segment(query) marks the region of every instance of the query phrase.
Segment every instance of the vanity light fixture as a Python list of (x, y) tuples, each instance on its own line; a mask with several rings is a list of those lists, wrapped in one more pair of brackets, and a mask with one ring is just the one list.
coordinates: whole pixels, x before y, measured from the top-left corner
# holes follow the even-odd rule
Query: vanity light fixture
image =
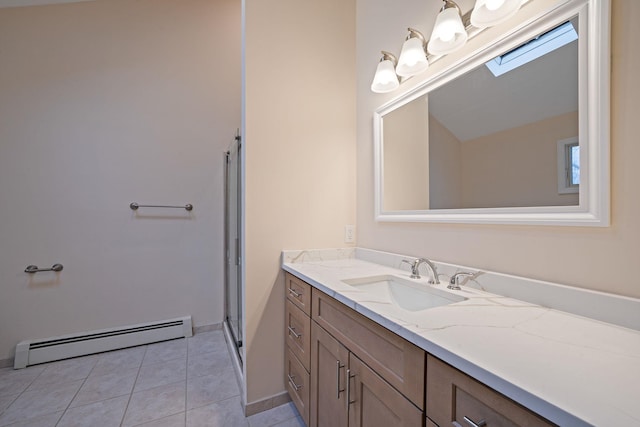
[(428, 52), (434, 55), (441, 55), (450, 53), (462, 47), (467, 41), (468, 35), (462, 21), (461, 11), (458, 5), (454, 2), (450, 0), (443, 0), (444, 4), (436, 18), (434, 28), (427, 46)]
[(390, 92), (398, 88), (401, 81), (399, 77), (408, 78), (416, 75), (426, 70), (429, 66), (429, 58), (433, 62), (439, 56), (453, 52), (464, 46), (469, 37), (468, 28), (472, 37), (484, 29), (501, 23), (507, 20), (517, 13), (521, 6), (531, 0), (475, 0), (475, 5), (473, 9), (463, 16), (458, 5), (453, 0), (442, 0), (444, 4), (438, 13), (430, 39), (426, 40), (422, 33), (415, 29), (408, 28), (409, 34), (404, 41), (399, 60), (390, 53), (383, 50), (383, 55), (379, 63), (370, 89), (376, 93), (385, 93)]
[(499, 24), (504, 22), (517, 13), (523, 2), (522, 0), (477, 0), (470, 16), (470, 21), (473, 26), (481, 29)]
[(409, 77), (420, 73), (428, 68), (429, 64), (426, 55), (426, 41), (422, 33), (412, 28), (408, 28), (409, 33), (403, 45), (396, 69), (397, 75), (404, 77)]
[(382, 51), (382, 57), (377, 67), (371, 87), (371, 90), (376, 93), (386, 93), (394, 90), (399, 87), (399, 81), (395, 69), (397, 62), (396, 56), (386, 51)]

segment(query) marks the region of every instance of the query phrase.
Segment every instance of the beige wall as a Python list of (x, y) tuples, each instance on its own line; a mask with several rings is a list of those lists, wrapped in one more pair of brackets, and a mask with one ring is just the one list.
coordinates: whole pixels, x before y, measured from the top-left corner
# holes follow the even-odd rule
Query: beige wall
[(400, 107), (384, 117), (383, 136), (383, 162), (384, 166), (383, 207), (384, 211), (403, 210), (422, 210), (429, 209), (429, 125), (428, 100), (425, 96), (417, 100)]
[(429, 155), (430, 193), (430, 204), (432, 209), (453, 208), (462, 207), (462, 188), (463, 184), (461, 163), (462, 159), (462, 147), (460, 142), (450, 131), (431, 115), (429, 119)]
[(534, 123), (509, 129), (461, 143), (447, 128), (427, 112), (428, 106), (423, 96), (386, 115), (384, 119), (383, 151), (384, 189), (384, 211), (404, 210), (529, 206), (557, 206), (578, 204), (578, 193), (559, 194), (557, 175), (557, 141), (577, 136), (578, 122), (577, 112), (564, 114)]
[[(429, 33), (432, 23), (422, 16), (433, 17), (438, 2), (434, 0), (422, 5), (412, 1), (401, 8), (391, 8), (385, 0), (358, 1), (358, 101), (357, 186), (358, 246), (429, 257), (438, 260), (562, 283), (569, 285), (636, 297), (640, 297), (640, 281), (628, 274), (640, 256), (640, 220), (640, 193), (637, 189), (640, 178), (640, 146), (637, 142), (637, 118), (640, 113), (640, 87), (636, 82), (640, 63), (636, 43), (640, 36), (640, 2), (633, 0), (612, 0), (611, 160), (612, 180), (612, 226), (605, 228), (520, 226), (375, 223), (373, 218), (372, 143), (371, 119), (373, 111), (380, 105), (393, 98), (393, 94), (380, 96), (370, 92), (369, 87), (380, 49), (398, 52), (408, 24)], [(456, 58), (452, 56), (431, 67), (431, 73)], [(407, 83), (407, 89), (420, 83), (420, 77)], [(496, 28), (484, 34), (488, 37), (501, 29)]]
[[(64, 5), (0, 9), (0, 359), (11, 358), (17, 341), (168, 318), (191, 314), (196, 325), (219, 323), (223, 318), (223, 172), (222, 153), (232, 139), (240, 119), (240, 2), (236, 0), (102, 0)], [(131, 201), (162, 204), (193, 203), (195, 208), (190, 216), (184, 211), (140, 210), (137, 216), (127, 207)], [(60, 262), (65, 271), (29, 276), (22, 271), (29, 264), (47, 267)]]
[(280, 254), (283, 249), (299, 249), (343, 246), (344, 226), (355, 222), (355, 27), (355, 2), (351, 0), (298, 1), (294, 0), (245, 0), (245, 127), (246, 171), (245, 241), (246, 377), (246, 402), (250, 404), (284, 392), (284, 282), (280, 267)]
[(577, 136), (578, 128), (578, 112), (573, 112), (466, 141), (462, 145), (461, 168), (463, 185), (462, 190), (463, 207), (471, 208), (478, 207), (545, 206), (578, 205), (578, 193), (558, 194), (557, 141)]

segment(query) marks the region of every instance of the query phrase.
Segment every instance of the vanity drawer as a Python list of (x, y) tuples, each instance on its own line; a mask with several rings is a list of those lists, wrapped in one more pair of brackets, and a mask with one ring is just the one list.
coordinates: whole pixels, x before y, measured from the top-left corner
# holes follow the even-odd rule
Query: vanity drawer
[(285, 293), (288, 299), (305, 313), (310, 316), (311, 294), (311, 286), (289, 273), (285, 273)]
[(292, 400), (302, 417), (307, 427), (309, 424), (309, 418), (310, 376), (304, 367), (288, 347), (285, 352), (285, 378), (286, 388)]
[(312, 319), (332, 335), (385, 380), (422, 410), (424, 405), (425, 354), (423, 350), (318, 290), (314, 288), (312, 292)]
[(286, 317), (285, 324), (286, 342), (288, 347), (296, 356), (301, 362), (307, 371), (310, 371), (310, 351), (311, 340), (310, 335), (311, 319), (300, 309), (287, 299), (285, 303), (285, 313)]
[(460, 426), (482, 425), (489, 427), (528, 426), (534, 427), (555, 425), (523, 407), (506, 397), (438, 359), (428, 354), (427, 359), (427, 378), (426, 413), (428, 417), (441, 427), (451, 425), (455, 420)]

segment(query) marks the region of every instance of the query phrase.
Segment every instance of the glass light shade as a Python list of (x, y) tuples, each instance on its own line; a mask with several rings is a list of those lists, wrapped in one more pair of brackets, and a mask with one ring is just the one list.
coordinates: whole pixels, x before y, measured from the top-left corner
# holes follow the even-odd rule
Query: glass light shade
[(390, 59), (386, 59), (379, 62), (371, 87), (371, 90), (376, 93), (384, 93), (392, 91), (399, 87), (399, 81), (395, 71), (394, 64)]
[(458, 9), (453, 6), (444, 10), (438, 14), (430, 40), (427, 47), (429, 53), (436, 55), (441, 55), (450, 53), (460, 48), (466, 43), (468, 36), (461, 19)]
[(473, 26), (479, 28), (484, 28), (497, 25), (507, 20), (517, 13), (521, 6), (523, 0), (476, 0), (475, 6), (471, 14), (470, 21)]
[(426, 56), (424, 49), (423, 41), (417, 37), (412, 37), (404, 42), (395, 72), (400, 76), (407, 77), (415, 75), (427, 69), (429, 65)]

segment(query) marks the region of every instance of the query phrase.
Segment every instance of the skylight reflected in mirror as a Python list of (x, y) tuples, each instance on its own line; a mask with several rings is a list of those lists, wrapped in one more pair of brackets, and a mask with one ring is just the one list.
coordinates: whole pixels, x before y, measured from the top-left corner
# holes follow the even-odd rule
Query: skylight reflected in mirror
[(523, 65), (549, 53), (578, 39), (578, 35), (572, 23), (567, 22), (512, 50), (491, 60), (485, 64), (493, 74), (496, 77), (515, 69)]

